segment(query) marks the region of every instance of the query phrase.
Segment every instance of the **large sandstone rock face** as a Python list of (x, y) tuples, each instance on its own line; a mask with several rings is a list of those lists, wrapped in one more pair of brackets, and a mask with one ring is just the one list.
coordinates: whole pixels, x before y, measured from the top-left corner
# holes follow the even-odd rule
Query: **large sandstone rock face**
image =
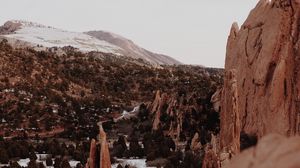
[(296, 137), (288, 138), (278, 135), (270, 135), (261, 139), (261, 140), (257, 146), (244, 151), (239, 155), (233, 158), (229, 164), (224, 167), (226, 168), (296, 168), (300, 167), (300, 161), (299, 157), (300, 153), (300, 137)]
[(238, 133), (243, 132), (248, 135), (254, 135), (260, 138), (264, 135), (271, 133), (277, 133), (288, 136), (295, 135), (299, 132), (300, 92), (300, 66), (299, 35), (298, 31), (300, 28), (299, 12), (300, 7), (299, 0), (261, 0), (252, 12), (239, 30), (237, 24), (233, 24), (228, 40), (226, 57), (224, 86), (222, 94), (221, 121), (221, 131), (220, 135), (221, 141), (221, 148), (233, 146), (233, 150), (237, 149), (235, 146), (239, 140)]

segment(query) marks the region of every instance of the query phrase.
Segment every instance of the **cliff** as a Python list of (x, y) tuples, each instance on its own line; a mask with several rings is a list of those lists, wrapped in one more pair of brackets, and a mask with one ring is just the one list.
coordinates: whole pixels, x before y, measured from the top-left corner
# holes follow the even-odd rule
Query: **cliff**
[[(253, 135), (259, 138), (270, 133), (276, 133), (289, 136), (297, 134), (299, 130), (299, 104), (300, 92), (299, 69), (300, 65), (299, 52), (299, 36), (298, 32), (299, 18), (299, 5), (297, 1), (281, 0), (261, 0), (251, 12), (244, 24), (239, 29), (237, 24), (233, 24), (228, 40), (225, 67), (225, 74), (235, 71), (236, 84), (236, 88), (227, 83), (231, 80), (231, 75), (225, 75), (222, 97), (221, 120), (221, 144), (227, 144), (232, 133), (232, 129), (225, 128), (239, 119), (240, 131), (248, 135)], [(236, 101), (232, 101), (232, 94), (235, 90), (238, 93)], [(240, 116), (234, 121), (226, 116)], [(236, 105), (238, 108), (234, 109)]]

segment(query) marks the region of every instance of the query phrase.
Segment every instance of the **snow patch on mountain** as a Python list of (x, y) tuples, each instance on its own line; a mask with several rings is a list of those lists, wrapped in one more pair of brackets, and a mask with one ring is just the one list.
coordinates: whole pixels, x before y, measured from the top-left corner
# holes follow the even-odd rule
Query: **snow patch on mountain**
[(13, 34), (3, 35), (6, 37), (30, 42), (37, 45), (41, 45), (45, 47), (57, 47), (72, 46), (81, 50), (82, 51), (98, 51), (108, 53), (120, 54), (118, 51), (122, 49), (105, 41), (97, 39), (93, 37), (83, 33), (74, 32), (70, 32), (43, 25), (30, 22), (20, 21), (13, 21), (16, 23), (21, 23), (21, 27)]
[(108, 32), (100, 31), (92, 31), (83, 33), (79, 32), (72, 32), (59, 29), (53, 27), (31, 22), (19, 20), (13, 20), (7, 22), (2, 26), (0, 26), (0, 39), (4, 37), (10, 41), (13, 45), (17, 47), (22, 46), (31, 46), (37, 49), (43, 48), (60, 47), (71, 46), (78, 49), (83, 52), (96, 51), (106, 53), (111, 53), (115, 55), (122, 56), (130, 57), (136, 59), (141, 59), (146, 61), (154, 65), (166, 64), (170, 65), (177, 64), (182, 64), (174, 59), (168, 56), (154, 53), (140, 47), (133, 42), (119, 35)]

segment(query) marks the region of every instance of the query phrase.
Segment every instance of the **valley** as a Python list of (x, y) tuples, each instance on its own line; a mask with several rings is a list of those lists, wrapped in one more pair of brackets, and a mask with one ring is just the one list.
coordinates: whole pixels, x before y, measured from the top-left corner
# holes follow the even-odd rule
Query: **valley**
[[(11, 158), (15, 158), (28, 156), (34, 152), (50, 154), (54, 157), (64, 155), (38, 149), (37, 147), (46, 143), (56, 143), (60, 139), (59, 146), (68, 143), (76, 144), (76, 150), (80, 152), (82, 157), (76, 157), (70, 153), (65, 155), (80, 159), (82, 166), (86, 163), (89, 148), (77, 149), (84, 144), (89, 144), (89, 139), (97, 138), (98, 132), (97, 122), (101, 121), (111, 143), (111, 151), (112, 157), (127, 158), (136, 157), (134, 153), (141, 150), (138, 158), (150, 160), (164, 159), (162, 164), (167, 164), (168, 158), (174, 155), (169, 149), (164, 149), (166, 153), (160, 156), (161, 151), (145, 151), (145, 139), (158, 145), (155, 136), (165, 139), (167, 143), (173, 142), (172, 138), (176, 139), (176, 143), (183, 143), (183, 150), (198, 131), (204, 135), (201, 140), (203, 145), (210, 140), (210, 133), (215, 134), (219, 132), (218, 119), (218, 113), (214, 111), (210, 100), (216, 89), (222, 85), (222, 69), (205, 68), (197, 66), (179, 65), (172, 66), (166, 65), (154, 67), (146, 62), (129, 58), (115, 56), (111, 54), (95, 52), (83, 53), (71, 48), (62, 48), (64, 54), (59, 55), (51, 48), (47, 51), (37, 51), (30, 48), (14, 48), (4, 40), (0, 43), (1, 67), (0, 93), (1, 111), (1, 135), (4, 143), (17, 142), (28, 144), (31, 148), (32, 152), (28, 152), (25, 156), (7, 155)], [(119, 149), (118, 144), (112, 144), (115, 140), (125, 136), (129, 144), (143, 143), (144, 150), (138, 144), (137, 149)], [(138, 106), (138, 115), (123, 119), (124, 111), (130, 111)], [(60, 147), (68, 151), (70, 147)], [(3, 145), (2, 151), (8, 151)], [(32, 139), (36, 143), (31, 143)]]
[[(153, 0), (149, 2), (143, 1), (136, 12), (133, 8), (138, 4), (131, 1), (122, 4), (120, 9), (100, 13), (110, 8), (91, 2), (85, 10), (96, 7), (103, 10), (89, 11), (100, 15), (81, 17), (90, 12), (80, 12), (81, 23), (62, 20), (68, 24), (74, 23), (74, 32), (25, 20), (8, 20), (0, 28), (0, 168), (158, 168), (300, 168), (299, 156), (300, 152), (300, 82), (299, 78), (300, 0), (259, 0), (242, 25), (234, 21), (229, 30), (228, 17), (231, 23), (235, 7), (243, 11), (250, 1), (203, 2), (175, 2), (169, 3)], [(105, 23), (116, 32), (123, 32), (138, 41), (161, 51), (174, 54), (175, 58), (144, 49), (131, 40), (109, 31), (86, 29), (86, 27), (96, 28)], [(222, 31), (228, 27), (228, 32), (223, 45), (225, 59), (224, 68), (213, 68), (202, 66), (222, 63), (222, 56), (215, 57), (215, 53), (221, 53)], [(51, 17), (56, 15), (55, 24), (60, 25), (58, 20), (67, 16), (53, 14), (51, 9)], [(111, 10), (120, 5), (110, 1), (101, 3), (112, 3)], [(42, 13), (45, 23), (52, 21)], [(109, 12), (114, 19), (105, 18)], [(210, 9), (226, 9), (216, 12)], [(64, 22), (64, 28), (71, 27)], [(120, 12), (129, 4), (125, 12)], [(72, 6), (78, 2), (67, 4)], [(80, 1), (83, 6), (88, 5)], [(64, 8), (63, 13), (69, 9)]]

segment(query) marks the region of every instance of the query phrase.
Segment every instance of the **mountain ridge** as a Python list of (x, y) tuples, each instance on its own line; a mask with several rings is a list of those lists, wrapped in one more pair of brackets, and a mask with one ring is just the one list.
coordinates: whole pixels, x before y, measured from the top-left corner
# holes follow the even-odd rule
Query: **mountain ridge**
[[(145, 60), (150, 63), (156, 65), (165, 65), (182, 64), (182, 63), (171, 57), (165, 55), (159, 54), (154, 53), (143, 48), (137, 45), (132, 41), (126, 38), (116, 34), (105, 31), (97, 31), (77, 32), (73, 32), (48, 26), (33, 22), (20, 20), (12, 20), (7, 22), (2, 26), (0, 26), (0, 37), (8, 39), (14, 43), (18, 43), (20, 46), (28, 46), (34, 47), (38, 46), (39, 49), (43, 48), (60, 47), (71, 46), (77, 48), (83, 52), (97, 51), (98, 52), (111, 53), (115, 55), (121, 56), (125, 56), (137, 59), (141, 59)], [(19, 43), (23, 41), (22, 45)]]

